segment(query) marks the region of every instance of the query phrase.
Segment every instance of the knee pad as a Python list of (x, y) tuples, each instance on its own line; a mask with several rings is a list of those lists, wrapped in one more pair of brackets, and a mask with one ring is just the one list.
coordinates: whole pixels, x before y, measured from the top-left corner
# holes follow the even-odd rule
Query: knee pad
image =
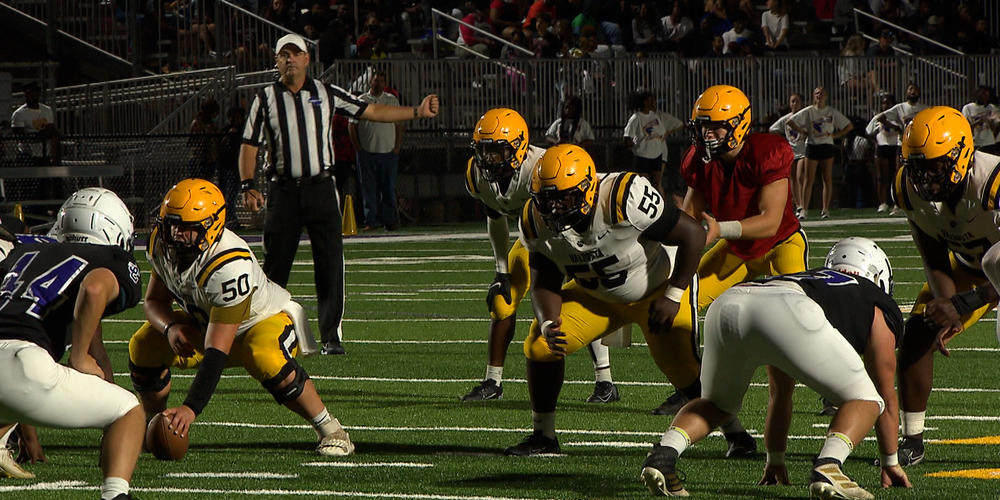
[[(309, 377), (304, 368), (293, 359), (286, 364), (276, 376), (264, 382), (263, 385), (271, 394), (277, 403), (282, 405), (299, 397), (304, 390), (304, 386)], [(288, 384), (278, 385), (283, 381), (294, 371), (294, 379)]]
[(169, 383), (171, 379), (171, 372), (166, 366), (154, 367), (141, 367), (133, 364), (131, 360), (129, 362), (130, 376), (133, 386), (136, 392), (152, 392), (156, 393), (162, 391)]

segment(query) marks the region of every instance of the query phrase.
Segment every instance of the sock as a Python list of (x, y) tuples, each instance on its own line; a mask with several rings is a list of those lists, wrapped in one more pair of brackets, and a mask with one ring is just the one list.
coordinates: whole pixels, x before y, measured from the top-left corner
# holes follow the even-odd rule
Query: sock
[(555, 412), (550, 412), (540, 413), (533, 411), (532, 412), (533, 429), (542, 433), (546, 438), (554, 439), (556, 435), (555, 432)]
[(663, 435), (660, 441), (660, 445), (674, 449), (678, 452), (678, 456), (684, 452), (691, 443), (688, 433), (679, 427), (671, 426)]
[(588, 349), (590, 352), (594, 367), (596, 381), (612, 382), (610, 367), (610, 361), (609, 348), (601, 343), (600, 338), (590, 343)]
[(902, 432), (903, 436), (910, 436), (921, 435), (924, 430), (924, 423), (926, 411), (912, 412), (902, 411)]
[(503, 366), (493, 366), (488, 364), (486, 370), (486, 379), (490, 379), (495, 381), (498, 386), (501, 385), (502, 381)]
[(101, 500), (110, 500), (121, 494), (128, 494), (129, 490), (129, 483), (125, 479), (114, 477), (106, 477), (103, 482), (101, 488)]
[(849, 437), (839, 432), (829, 432), (818, 457), (819, 459), (828, 458), (832, 458), (843, 464), (852, 451), (854, 446)]
[(312, 418), (311, 422), (317, 434), (320, 439), (329, 434), (341, 430), (342, 426), (338, 420), (331, 417), (326, 408), (324, 408), (320, 413)]
[(724, 434), (741, 433), (746, 432), (741, 422), (738, 418), (734, 417), (725, 423), (720, 426), (724, 433)]

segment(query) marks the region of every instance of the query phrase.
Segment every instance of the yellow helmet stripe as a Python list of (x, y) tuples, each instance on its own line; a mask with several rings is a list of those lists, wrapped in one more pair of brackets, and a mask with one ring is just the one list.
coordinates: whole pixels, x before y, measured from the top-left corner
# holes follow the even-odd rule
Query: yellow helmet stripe
[(474, 159), (470, 158), (467, 163), (467, 168), (465, 178), (466, 182), (466, 186), (469, 192), (474, 195), (479, 194), (479, 191), (477, 187), (477, 183), (475, 181), (474, 168)]
[(529, 199), (523, 206), (520, 226), (526, 240), (529, 240), (537, 238), (537, 229), (534, 223), (532, 212), (533, 200)]
[(198, 274), (197, 281), (199, 287), (203, 287), (213, 273), (227, 263), (238, 260), (251, 260), (251, 255), (248, 250), (240, 249), (232, 249), (221, 253), (213, 257)]
[(906, 173), (906, 167), (898, 169), (893, 185), (894, 197), (897, 205), (907, 211), (913, 211), (912, 205), (909, 199), (905, 181)]
[(1000, 195), (1000, 168), (994, 168), (993, 172), (990, 175), (986, 184), (987, 187), (984, 191), (982, 202), (983, 210), (990, 211), (996, 210), (1000, 204), (1000, 200), (998, 200), (998, 195)]
[(616, 224), (627, 219), (627, 213), (626, 209), (628, 196), (630, 191), (631, 185), (637, 174), (629, 172), (619, 175), (612, 187), (612, 206), (610, 211), (612, 218), (612, 224)]

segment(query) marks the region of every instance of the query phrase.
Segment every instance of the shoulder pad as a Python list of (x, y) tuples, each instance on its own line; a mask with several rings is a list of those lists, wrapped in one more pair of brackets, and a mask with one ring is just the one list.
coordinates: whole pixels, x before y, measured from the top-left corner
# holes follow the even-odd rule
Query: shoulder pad
[(983, 209), (987, 211), (992, 211), (997, 210), (1000, 205), (1000, 165), (995, 165), (986, 182), (983, 187), (982, 204)]
[(529, 200), (523, 205), (520, 223), (521, 230), (526, 240), (532, 240), (537, 238), (538, 233), (533, 214), (533, 200)]
[(251, 255), (249, 250), (242, 248), (234, 248), (221, 252), (210, 259), (199, 272), (196, 279), (198, 287), (204, 287), (210, 278), (227, 264), (238, 261), (252, 261)]
[(479, 191), (477, 185), (475, 171), (475, 159), (470, 157), (467, 162), (467, 167), (465, 175), (466, 187), (467, 191), (474, 197), (478, 197)]
[(909, 196), (906, 184), (906, 168), (902, 167), (897, 172), (892, 186), (893, 190), (893, 196), (898, 206), (906, 211), (913, 211), (913, 206), (909, 199)]
[(628, 219), (627, 210), (628, 197), (631, 190), (632, 185), (638, 174), (631, 172), (626, 172), (618, 175), (614, 180), (612, 184), (609, 202), (609, 213), (612, 224), (617, 224)]

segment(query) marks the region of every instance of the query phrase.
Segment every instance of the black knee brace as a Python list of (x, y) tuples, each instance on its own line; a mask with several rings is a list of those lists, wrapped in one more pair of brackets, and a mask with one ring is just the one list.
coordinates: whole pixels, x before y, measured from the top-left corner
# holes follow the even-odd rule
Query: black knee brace
[(171, 379), (171, 375), (170, 371), (166, 366), (154, 367), (140, 367), (135, 365), (129, 360), (130, 377), (134, 388), (136, 392), (152, 392), (157, 393), (164, 389), (169, 383)]
[[(262, 385), (270, 392), (278, 404), (284, 404), (297, 398), (301, 395), (304, 390), (304, 386), (309, 377), (305, 370), (293, 359), (288, 362), (276, 376), (271, 379), (264, 381)], [(288, 375), (294, 371), (294, 377), (290, 384), (280, 385), (288, 376)]]

